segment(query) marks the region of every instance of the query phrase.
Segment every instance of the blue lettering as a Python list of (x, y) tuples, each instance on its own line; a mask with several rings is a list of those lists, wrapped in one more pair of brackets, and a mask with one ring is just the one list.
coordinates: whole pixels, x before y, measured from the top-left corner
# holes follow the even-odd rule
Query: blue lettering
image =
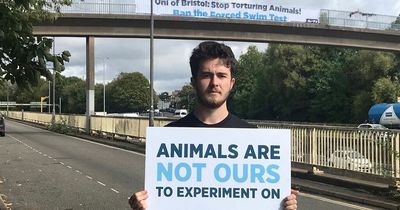
[[(231, 176), (231, 172), (230, 167), (226, 164), (222, 163), (217, 165), (216, 166), (214, 169), (214, 175), (215, 179), (219, 182), (225, 182), (229, 180)], [(220, 174), (220, 171), (221, 169), (225, 171), (225, 175), (223, 178)]]
[(172, 181), (172, 163), (168, 163), (168, 169), (162, 164), (164, 163), (157, 163), (157, 181), (162, 181), (162, 176), (164, 176), (165, 177), (167, 181)]
[(279, 182), (280, 178), (279, 172), (278, 174), (275, 170), (278, 170), (279, 168), (279, 166), (275, 164), (272, 164), (270, 165), (266, 168), (267, 174), (268, 174), (273, 177), (271, 178), (269, 177), (265, 180), (269, 183), (275, 183)]
[(260, 183), (264, 183), (265, 182), (263, 178), (264, 172), (265, 174), (265, 169), (262, 165), (258, 164), (251, 164), (250, 167), (250, 172), (251, 176), (250, 179), (251, 183), (255, 183), (256, 182), (256, 178)]
[(271, 154), (270, 152), (271, 159), (280, 159), (279, 152), (280, 154), (280, 145), (272, 145), (270, 146), (271, 148)]
[[(186, 163), (179, 163), (175, 168), (175, 175), (177, 180), (183, 182), (189, 180), (191, 176), (191, 167)], [(184, 173), (186, 173), (182, 176), (181, 177), (181, 172), (180, 174), (182, 168), (184, 169)]]
[(254, 159), (256, 158), (256, 155), (254, 149), (252, 145), (248, 145), (247, 150), (246, 148), (246, 152), (244, 158), (247, 159), (249, 158), (249, 156)]
[(196, 172), (197, 176), (196, 177), (196, 181), (200, 181), (198, 182), (202, 181), (202, 168), (205, 168), (206, 167), (206, 163), (194, 163), (192, 164), (193, 168), (196, 168)]
[(242, 177), (239, 177), (238, 164), (234, 164), (233, 167), (233, 179), (237, 182), (241, 183), (246, 181), (248, 178), (248, 164), (243, 164), (243, 170), (242, 170), (243, 172)]

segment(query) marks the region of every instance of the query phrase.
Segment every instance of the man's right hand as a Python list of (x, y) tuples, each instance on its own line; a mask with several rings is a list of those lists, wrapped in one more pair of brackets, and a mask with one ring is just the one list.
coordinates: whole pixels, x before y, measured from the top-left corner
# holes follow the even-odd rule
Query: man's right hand
[(130, 205), (133, 210), (146, 210), (147, 208), (147, 203), (148, 193), (145, 189), (144, 191), (140, 191), (135, 193), (130, 197), (129, 202)]

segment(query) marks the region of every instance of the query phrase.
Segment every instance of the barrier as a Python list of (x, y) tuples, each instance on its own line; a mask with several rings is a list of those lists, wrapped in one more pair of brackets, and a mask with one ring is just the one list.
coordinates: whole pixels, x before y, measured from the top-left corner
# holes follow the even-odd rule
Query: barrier
[[(291, 160), (293, 165), (299, 168), (304, 168), (311, 171), (318, 170), (329, 170), (330, 173), (368, 180), (384, 182), (394, 186), (400, 190), (400, 130), (360, 130), (356, 128), (337, 126), (310, 125), (298, 124), (267, 123), (259, 121), (254, 123), (260, 128), (265, 129), (271, 128), (291, 130)], [(142, 117), (117, 117), (91, 116), (91, 133), (105, 134), (115, 136), (115, 135), (141, 139), (146, 139), (145, 131), (148, 124), (148, 118)], [(9, 118), (12, 118), (47, 125), (51, 123), (51, 114), (46, 113), (18, 112), (9, 111)], [(56, 115), (56, 122), (65, 124), (70, 127), (84, 131), (86, 123), (86, 117), (83, 115)], [(155, 118), (154, 122), (155, 126), (164, 126), (175, 119), (170, 118)]]

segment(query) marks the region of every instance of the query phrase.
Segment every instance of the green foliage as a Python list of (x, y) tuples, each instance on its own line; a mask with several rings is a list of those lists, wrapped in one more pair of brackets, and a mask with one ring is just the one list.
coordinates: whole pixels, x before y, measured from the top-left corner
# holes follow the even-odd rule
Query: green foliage
[(63, 112), (69, 113), (80, 114), (84, 114), (86, 109), (86, 85), (85, 81), (77, 77), (66, 77), (68, 78), (64, 78), (64, 80), (61, 84), (62, 89), (61, 91), (61, 95), (63, 103), (62, 107), (64, 107)]
[(51, 131), (63, 134), (71, 134), (73, 130), (73, 128), (69, 127), (67, 123), (66, 124), (66, 120), (62, 120), (59, 122), (57, 122), (53, 124), (51, 124), (48, 126), (48, 130), (52, 130)]
[(383, 102), (389, 103), (393, 103), (397, 101), (397, 97), (399, 94), (399, 86), (397, 85), (389, 79), (387, 78), (381, 78), (376, 81), (372, 89), (372, 97), (374, 102), (377, 103), (385, 103)]
[(196, 96), (194, 88), (189, 84), (185, 84), (177, 94), (177, 97), (174, 99), (172, 104), (173, 106), (174, 107), (178, 109), (182, 108), (183, 109), (187, 109), (190, 111), (192, 111), (193, 110), (196, 103)]
[(244, 54), (239, 58), (238, 71), (236, 75), (234, 75), (236, 82), (230, 98), (228, 102), (228, 107), (232, 110), (237, 114), (245, 118), (254, 118), (260, 108), (258, 106), (258, 98), (255, 92), (257, 89), (257, 79), (262, 71), (262, 64), (263, 54), (259, 52), (255, 46), (250, 46), (246, 54)]
[(399, 95), (400, 55), (386, 52), (370, 51), (331, 47), (302, 46), (296, 45), (270, 44), (266, 52), (258, 52), (256, 48), (250, 47), (247, 53), (241, 56), (239, 60), (239, 72), (237, 76), (237, 84), (230, 100), (230, 108), (241, 117), (266, 120), (305, 121), (317, 122), (356, 123), (366, 120), (369, 108), (376, 102), (394, 102)]
[(34, 37), (32, 33), (32, 25), (40, 22), (53, 20), (57, 14), (48, 12), (52, 10), (56, 12), (59, 11), (60, 6), (69, 4), (71, 0), (54, 0), (50, 2), (45, 0), (11, 0), (0, 3), (0, 76), (14, 84), (15, 83), (22, 87), (29, 88), (38, 84), (40, 77), (43, 76), (50, 80), (51, 73), (46, 66), (47, 61), (53, 63), (53, 68), (58, 72), (64, 71), (64, 61), (69, 61), (70, 53), (66, 50), (60, 55), (53, 56), (50, 51), (53, 40), (48, 38)]
[[(150, 86), (149, 82), (144, 75), (138, 72), (134, 72), (130, 73), (120, 73), (120, 75), (110, 83), (107, 86), (106, 91), (107, 97), (110, 101), (107, 107), (108, 112), (126, 113), (129, 112), (141, 112), (145, 111), (150, 108)], [(154, 98), (154, 104), (157, 104), (157, 100)], [(156, 94), (154, 94), (154, 95), (156, 99)]]

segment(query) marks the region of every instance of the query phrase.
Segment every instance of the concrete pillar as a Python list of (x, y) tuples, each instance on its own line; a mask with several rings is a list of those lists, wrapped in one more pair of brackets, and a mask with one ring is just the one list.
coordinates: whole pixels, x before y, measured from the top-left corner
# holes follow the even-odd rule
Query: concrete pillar
[(95, 55), (94, 48), (95, 40), (93, 36), (90, 36), (86, 37), (86, 132), (89, 133), (90, 131), (90, 115), (94, 115), (95, 111), (94, 107), (95, 107), (95, 88), (94, 67)]

